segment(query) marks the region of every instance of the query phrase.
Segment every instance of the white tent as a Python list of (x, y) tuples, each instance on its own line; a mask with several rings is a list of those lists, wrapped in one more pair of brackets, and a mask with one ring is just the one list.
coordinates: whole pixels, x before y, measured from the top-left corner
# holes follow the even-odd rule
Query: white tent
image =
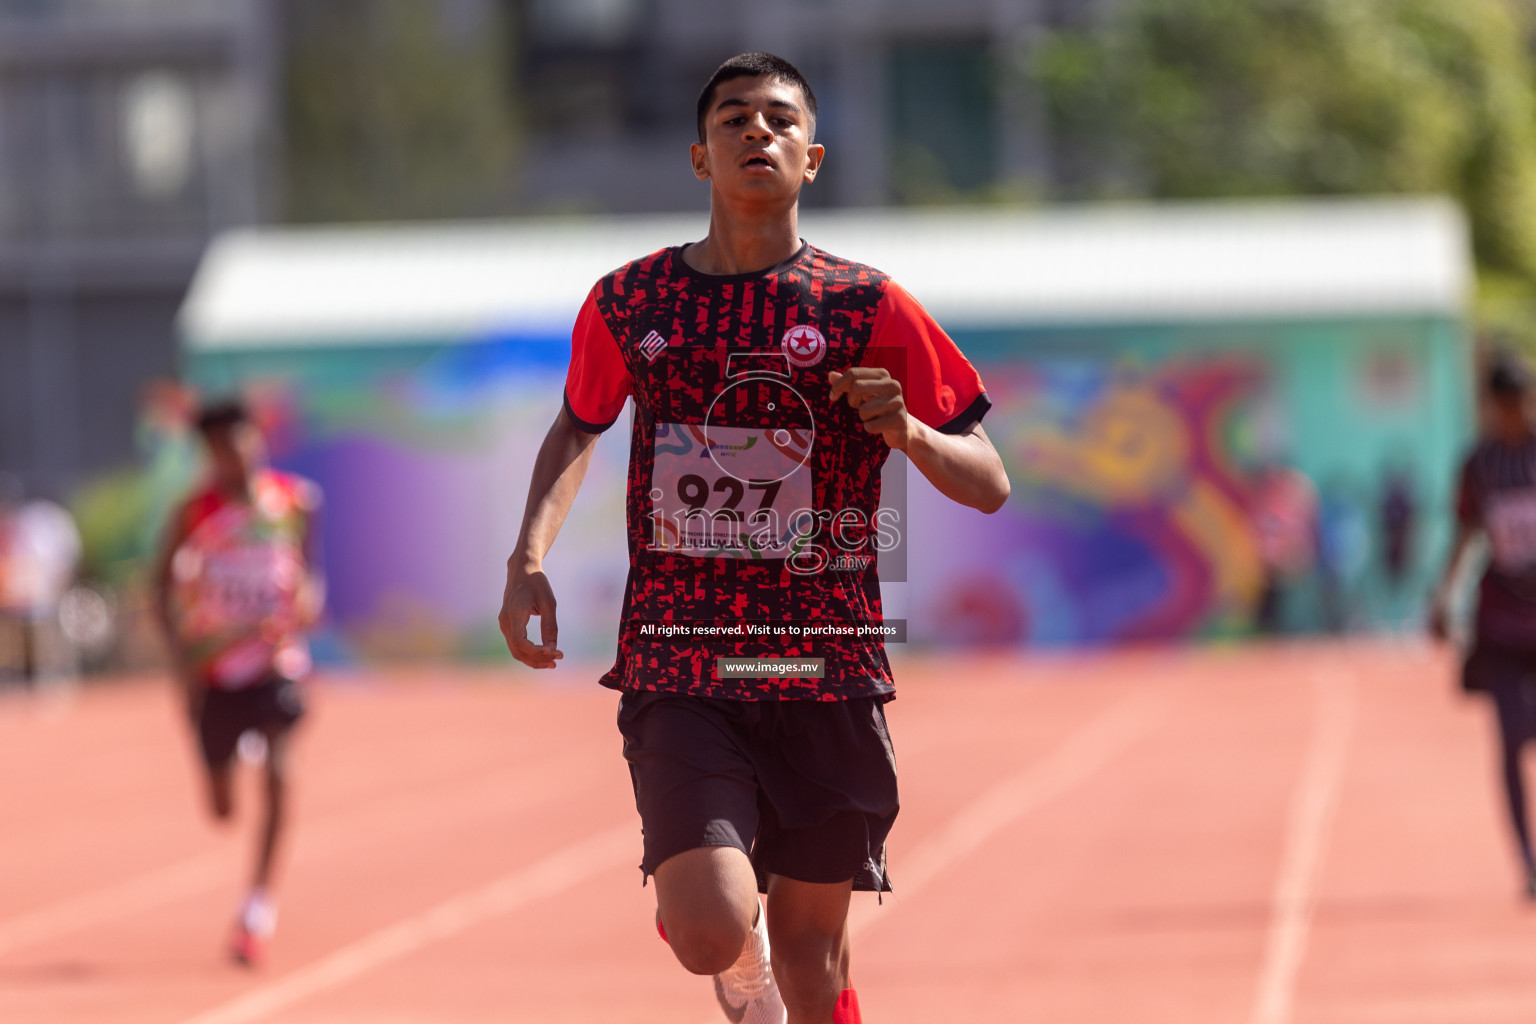
[[(1039, 210), (973, 208), (938, 211), (863, 211), (805, 215), (801, 234), (828, 252), (874, 264), (900, 281), (948, 327), (1057, 323), (1325, 316), (1398, 312), (1459, 316), (1468, 296), (1471, 272), (1464, 221), (1455, 205), (1437, 198), (1145, 205)], [(544, 331), (568, 327), (593, 281), (629, 259), (703, 236), (707, 220), (702, 215), (336, 228), (271, 228), (228, 233), (209, 247), (181, 313), (182, 334), (190, 351), (207, 353), (299, 345), (371, 345), (477, 336), (508, 328)]]

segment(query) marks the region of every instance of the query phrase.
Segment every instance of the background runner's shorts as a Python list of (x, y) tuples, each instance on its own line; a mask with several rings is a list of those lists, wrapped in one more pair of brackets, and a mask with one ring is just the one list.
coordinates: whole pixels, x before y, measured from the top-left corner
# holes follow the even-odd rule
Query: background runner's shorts
[(789, 700), (737, 701), (669, 693), (626, 691), (620, 699), (618, 719), (644, 833), (643, 876), (648, 879), (658, 865), (677, 853), (704, 846), (734, 846), (750, 856), (763, 892), (770, 872), (804, 882), (833, 883), (853, 879), (856, 891), (892, 891), (886, 872), (885, 841), (898, 811), (896, 768), (881, 697), (837, 701)]
[(235, 690), (224, 690), (212, 687), (207, 688), (198, 723), (198, 736), (203, 760), (211, 767), (223, 766), (232, 758), (240, 735), (250, 729), (283, 732), (297, 722), (305, 710), (299, 685), (286, 677), (274, 674), (251, 686)]
[(1488, 692), (1496, 707), (1503, 743), (1512, 748), (1536, 739), (1536, 652), (1519, 650), (1479, 640), (1463, 664), (1462, 688), (1469, 693)]

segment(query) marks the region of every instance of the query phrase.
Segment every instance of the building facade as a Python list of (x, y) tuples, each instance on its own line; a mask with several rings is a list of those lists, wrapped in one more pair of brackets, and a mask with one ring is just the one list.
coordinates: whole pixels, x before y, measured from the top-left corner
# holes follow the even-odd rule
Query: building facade
[(146, 381), (176, 371), (175, 313), (207, 240), (226, 228), (260, 221), (270, 204), (274, 57), (268, 5), (258, 0), (0, 0), (0, 470), (19, 477), (27, 492), (62, 497), (83, 478), (130, 461), (139, 396)]
[(529, 207), (560, 212), (641, 212), (699, 209), (707, 200), (686, 166), (697, 90), (720, 60), (742, 50), (768, 50), (795, 62), (813, 83), (820, 107), (819, 139), (830, 149), (821, 177), (803, 200), (809, 206), (868, 206), (974, 198), (1025, 199), (1050, 192), (1056, 173), (1042, 112), (1024, 73), (1032, 44), (1040, 33), (1101, 18), (1114, 0), (780, 0), (774, 3), (712, 0), (527, 0), (520, 6), (520, 89), (528, 133), (520, 192)]

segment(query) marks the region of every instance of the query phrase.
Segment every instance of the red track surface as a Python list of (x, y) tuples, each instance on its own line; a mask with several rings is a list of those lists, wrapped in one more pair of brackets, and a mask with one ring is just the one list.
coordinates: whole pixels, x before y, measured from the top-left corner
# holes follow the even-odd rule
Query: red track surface
[[(1536, 910), (1522, 902), (1498, 807), (1487, 708), (1453, 694), (1449, 661), (1418, 648), (1374, 646), (1147, 653), (1097, 658), (910, 662), (898, 668), (902, 696), (889, 710), (902, 772), (904, 808), (890, 845), (895, 898), (855, 901), (855, 976), (871, 1024), (996, 1020), (1080, 1024), (1528, 1022), (1536, 1019)], [(164, 684), (149, 679), (88, 687), (69, 698), (0, 697), (0, 1022), (218, 1022), (699, 1022), (715, 1019), (710, 984), (679, 969), (651, 927), (651, 892), (640, 889), (638, 830), (613, 720), (614, 696), (591, 685), (592, 672), (566, 665), (556, 676), (436, 669), (317, 685), (298, 754), (297, 824), (286, 864), (280, 930), (268, 965), (251, 972), (226, 963), (222, 945), (250, 858), (251, 816), (220, 832), (202, 814), (191, 745)]]

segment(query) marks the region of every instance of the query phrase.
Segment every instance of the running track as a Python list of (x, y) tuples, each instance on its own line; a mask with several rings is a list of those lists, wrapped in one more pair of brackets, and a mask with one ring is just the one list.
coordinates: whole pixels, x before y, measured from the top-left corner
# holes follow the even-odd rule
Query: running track
[[(1485, 1024), (1536, 1021), (1536, 910), (1521, 902), (1497, 807), (1487, 709), (1452, 693), (1449, 659), (1421, 647), (1370, 645), (1143, 652), (1097, 658), (916, 660), (900, 664), (901, 698), (888, 708), (903, 778), (904, 808), (890, 847), (896, 897), (855, 901), (855, 976), (871, 1024), (995, 1021), (1168, 1024)], [(567, 665), (554, 674), (441, 668), (329, 680), (317, 688), (299, 754), (300, 783), (278, 941), (266, 967), (248, 972), (225, 963), (221, 946), (248, 860), (250, 820), (221, 832), (199, 814), (190, 746), (164, 683), (144, 679), (90, 686), (70, 697), (0, 696), (0, 1022), (415, 1024), (477, 1021), (703, 1024), (716, 1018), (709, 982), (684, 974), (652, 932), (650, 893), (639, 888), (637, 827), (613, 722), (614, 696), (591, 685), (592, 670)]]

